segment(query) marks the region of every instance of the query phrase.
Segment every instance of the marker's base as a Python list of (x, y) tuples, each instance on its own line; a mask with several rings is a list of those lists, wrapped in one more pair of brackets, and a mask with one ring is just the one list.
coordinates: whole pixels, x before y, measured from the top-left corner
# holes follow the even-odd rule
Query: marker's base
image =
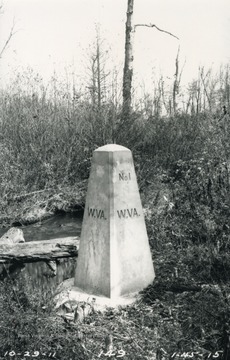
[(73, 285), (74, 283), (74, 279), (69, 279), (66, 283), (66, 285), (64, 281), (62, 284), (62, 289), (55, 297), (56, 308), (60, 308), (64, 303), (68, 301), (76, 303), (80, 303), (84, 302), (90, 304), (92, 304), (94, 309), (100, 311), (105, 311), (109, 307), (113, 308), (117, 308), (120, 306), (126, 306), (132, 304), (140, 299), (139, 293), (135, 293), (120, 297), (112, 298), (90, 294), (83, 291), (79, 288)]

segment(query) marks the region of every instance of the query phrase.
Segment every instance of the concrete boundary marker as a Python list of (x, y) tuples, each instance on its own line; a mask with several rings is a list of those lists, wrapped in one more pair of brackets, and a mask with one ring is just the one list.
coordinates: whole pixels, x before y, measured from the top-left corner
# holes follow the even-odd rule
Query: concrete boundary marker
[(145, 223), (131, 151), (121, 145), (110, 144), (101, 147), (94, 151), (93, 155), (82, 228), (77, 265), (75, 275), (74, 286), (71, 291), (74, 296), (84, 298), (88, 296), (98, 297), (98, 301), (102, 300), (112, 306), (116, 304), (130, 303), (136, 299), (134, 295), (153, 282), (155, 276)]

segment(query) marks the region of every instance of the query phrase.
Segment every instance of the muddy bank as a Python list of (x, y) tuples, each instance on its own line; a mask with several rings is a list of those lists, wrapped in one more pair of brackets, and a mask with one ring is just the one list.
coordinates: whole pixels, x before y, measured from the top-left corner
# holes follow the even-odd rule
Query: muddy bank
[[(82, 214), (78, 212), (71, 212), (67, 213), (63, 212), (52, 216), (47, 219), (42, 220), (32, 224), (26, 225), (21, 225), (20, 227), (23, 232), (24, 238), (26, 242), (30, 241), (51, 240), (49, 239), (80, 236), (82, 223)], [(9, 229), (5, 227), (0, 229), (0, 237)]]
[(80, 217), (83, 215), (87, 185), (87, 181), (83, 181), (75, 186), (40, 190), (29, 193), (18, 194), (15, 196), (2, 199), (0, 215), (0, 228), (6, 229), (10, 226), (25, 226), (41, 222), (51, 218), (54, 216), (63, 216), (66, 214), (72, 214), (72, 216)]

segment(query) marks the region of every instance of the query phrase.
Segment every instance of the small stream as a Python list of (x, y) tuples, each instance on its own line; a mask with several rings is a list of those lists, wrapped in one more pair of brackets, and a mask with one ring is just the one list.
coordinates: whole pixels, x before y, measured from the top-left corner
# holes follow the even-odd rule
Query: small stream
[[(82, 223), (82, 215), (78, 213), (62, 213), (37, 223), (26, 226), (22, 226), (21, 229), (23, 230), (24, 236), (26, 242), (30, 241), (47, 240), (56, 238), (60, 238), (72, 236), (80, 236)], [(0, 228), (0, 237), (9, 229), (7, 228)]]
[[(74, 277), (76, 266), (76, 258), (74, 257), (63, 258), (59, 258), (56, 263), (57, 267), (55, 275), (52, 271), (45, 260), (36, 262), (24, 263), (23, 271), (20, 271), (22, 267), (12, 269), (12, 267), (6, 265), (7, 271), (11, 272), (13, 276), (19, 277), (23, 283), (25, 282), (30, 289), (39, 289), (43, 292), (51, 292), (55, 291), (56, 287), (65, 280)], [(25, 242), (54, 239), (59, 238), (80, 236), (82, 224), (83, 214), (78, 212), (72, 213), (64, 213), (57, 214), (45, 220), (29, 225), (20, 227), (23, 231)], [(5, 268), (0, 263), (0, 274), (6, 276), (7, 273), (4, 274)], [(0, 237), (9, 229), (7, 228), (0, 228)], [(14, 270), (19, 270), (18, 273)]]

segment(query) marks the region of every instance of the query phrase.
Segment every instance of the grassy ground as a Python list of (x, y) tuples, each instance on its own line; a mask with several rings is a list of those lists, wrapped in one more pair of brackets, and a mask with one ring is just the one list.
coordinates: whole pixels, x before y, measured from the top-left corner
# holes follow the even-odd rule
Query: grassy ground
[[(226, 193), (226, 183), (222, 183), (222, 187), (218, 194), (215, 184), (215, 175), (212, 170), (212, 179), (213, 189), (211, 195), (214, 199), (211, 207), (201, 191), (198, 196), (187, 197), (189, 184), (194, 187), (195, 181), (186, 180), (186, 188), (184, 184), (183, 170), (178, 178), (174, 179), (174, 173), (152, 175), (152, 181), (142, 189), (142, 198), (145, 205), (145, 215), (156, 275), (153, 284), (143, 291), (141, 300), (134, 305), (116, 309), (108, 309), (105, 313), (93, 312), (80, 323), (69, 321), (56, 314), (51, 294), (42, 295), (39, 290), (32, 292), (25, 284), (8, 279), (1, 283), (0, 298), (0, 358), (11, 358), (20, 359), (34, 356), (43, 359), (53, 358), (62, 359), (96, 359), (100, 358), (149, 359), (166, 360), (172, 358), (217, 359), (228, 360), (230, 305), (230, 286), (229, 282), (230, 266), (229, 251), (230, 247), (229, 234), (229, 218)], [(202, 182), (198, 181), (194, 194), (198, 193)], [(187, 163), (180, 166), (187, 171)], [(196, 171), (192, 176), (201, 176)], [(226, 178), (226, 172), (221, 175)], [(202, 191), (205, 183), (203, 180)], [(223, 200), (219, 201), (221, 195)]]
[(209, 283), (199, 283), (197, 278), (189, 279), (189, 272), (183, 262), (178, 266), (178, 255), (181, 261), (187, 254), (169, 252), (154, 254), (156, 274), (156, 279), (153, 284), (143, 291), (142, 300), (134, 305), (120, 308), (116, 310), (108, 308), (105, 313), (94, 312), (81, 323), (77, 323), (66, 321), (55, 313), (51, 296), (47, 295), (43, 296), (39, 291), (33, 293), (22, 284), (8, 280), (1, 284), (0, 309), (0, 358), (9, 358), (22, 359), (24, 355), (13, 355), (16, 354), (33, 355), (43, 359), (51, 358), (64, 359), (94, 359), (111, 357), (115, 358), (124, 357), (124, 359), (161, 359), (192, 357), (196, 359), (221, 358), (227, 345), (227, 332), (229, 328), (229, 284), (221, 282)]

